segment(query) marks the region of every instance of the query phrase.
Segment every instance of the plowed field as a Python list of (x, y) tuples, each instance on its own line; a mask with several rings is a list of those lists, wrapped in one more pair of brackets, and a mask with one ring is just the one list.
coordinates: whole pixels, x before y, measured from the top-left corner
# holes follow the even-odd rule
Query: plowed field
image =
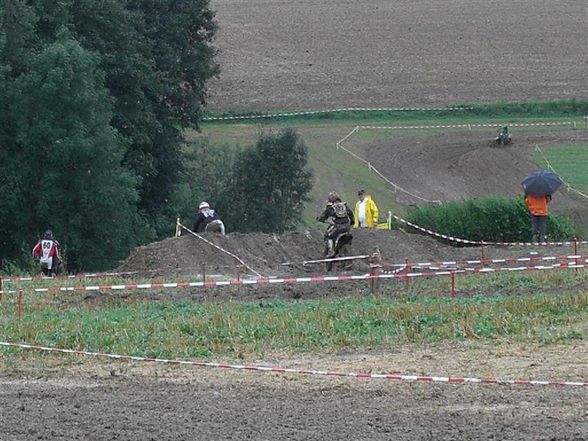
[(386, 0), (353, 1), (349, 0), (240, 0), (212, 0), (220, 28), (216, 44), (220, 51), (221, 75), (210, 85), (209, 110), (320, 108), (347, 106), (446, 105), (450, 103), (541, 99), (588, 98), (586, 31), (588, 24), (588, 7), (583, 0), (493, 0), (446, 0), (442, 1)]

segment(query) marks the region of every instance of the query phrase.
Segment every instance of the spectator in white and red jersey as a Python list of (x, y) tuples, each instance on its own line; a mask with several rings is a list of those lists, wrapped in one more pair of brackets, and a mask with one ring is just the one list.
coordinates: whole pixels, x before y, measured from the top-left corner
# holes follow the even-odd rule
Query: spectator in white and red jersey
[(33, 258), (40, 260), (43, 275), (49, 277), (53, 277), (57, 275), (58, 266), (61, 260), (61, 254), (59, 242), (54, 240), (52, 230), (46, 230), (43, 235), (42, 239), (37, 243), (32, 252)]

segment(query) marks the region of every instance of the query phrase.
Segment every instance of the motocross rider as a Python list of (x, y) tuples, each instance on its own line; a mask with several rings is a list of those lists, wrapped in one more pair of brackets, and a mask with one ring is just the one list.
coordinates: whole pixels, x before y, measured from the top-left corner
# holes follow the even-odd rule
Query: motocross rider
[(505, 145), (511, 142), (512, 136), (507, 126), (504, 126), (500, 131), (496, 139), (496, 143), (501, 143)]
[(335, 245), (337, 238), (343, 234), (349, 234), (353, 225), (355, 220), (353, 211), (348, 207), (346, 203), (342, 201), (336, 192), (331, 192), (328, 196), (328, 201), (325, 209), (321, 215), (316, 218), (320, 222), (324, 222), (328, 224), (327, 230), (325, 232), (325, 237), (326, 253), (327, 257), (333, 257), (335, 254)]
[(43, 275), (47, 277), (55, 277), (57, 274), (59, 265), (61, 261), (61, 254), (59, 242), (54, 240), (52, 230), (46, 230), (43, 235), (32, 251), (33, 258), (39, 259)]

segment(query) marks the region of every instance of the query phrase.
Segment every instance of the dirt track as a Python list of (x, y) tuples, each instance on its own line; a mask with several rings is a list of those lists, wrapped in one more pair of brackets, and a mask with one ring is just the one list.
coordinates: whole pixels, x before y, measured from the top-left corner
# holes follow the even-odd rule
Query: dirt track
[[(391, 382), (266, 374), (121, 363), (77, 362), (68, 368), (59, 364), (69, 358), (49, 356), (42, 364), (27, 365), (27, 361), (19, 362), (22, 373), (0, 378), (0, 439), (7, 441), (28, 439), (149, 440), (208, 439), (299, 440), (340, 439), (404, 440), (443, 439), (478, 440), (582, 440), (588, 430), (586, 415), (586, 390), (582, 388), (414, 384)], [(479, 376), (496, 374), (513, 379), (520, 371), (541, 379), (546, 375), (576, 378), (586, 374), (586, 367), (578, 363), (578, 355), (586, 352), (585, 345), (560, 349), (553, 347), (509, 347), (502, 349), (492, 346), (464, 350), (458, 346), (439, 345), (435, 347), (409, 348), (387, 352), (348, 354), (290, 361), (288, 365), (335, 367), (347, 371), (372, 368), (378, 370), (394, 367), (400, 371), (420, 373), (468, 371)]]
[(216, 44), (220, 51), (221, 76), (210, 84), (209, 110), (323, 108), (346, 106), (445, 105), (450, 103), (541, 99), (588, 98), (586, 34), (588, 10), (584, 0), (523, 0), (514, 2), (506, 0), (448, 0), (444, 1), (384, 0), (353, 1), (347, 0), (324, 0), (317, 2), (302, 0), (211, 0), (211, 7), (216, 10), (220, 29)]
[(1, 382), (2, 427), (0, 433), (3, 441), (42, 439), (131, 440), (230, 439), (275, 440), (279, 439), (300, 440), (364, 439), (381, 440), (431, 440), (448, 439), (471, 440), (489, 439), (504, 440), (582, 440), (588, 431), (588, 424), (580, 409), (585, 403), (585, 391), (566, 391), (555, 389), (533, 389), (517, 390), (513, 388), (483, 387), (473, 393), (468, 386), (445, 387), (428, 385), (370, 384), (320, 380), (294, 381), (284, 378), (274, 378), (263, 384), (246, 385), (242, 378), (217, 384), (202, 381), (136, 380), (104, 378), (85, 382)]
[[(588, 132), (563, 132), (555, 134), (525, 134), (515, 132), (514, 141), (506, 147), (491, 145), (492, 136), (474, 132), (465, 134), (453, 132), (423, 137), (390, 137), (386, 139), (360, 144), (364, 149), (367, 159), (377, 165), (380, 171), (402, 187), (415, 190), (419, 196), (429, 199), (448, 200), (456, 200), (494, 195), (513, 197), (522, 193), (520, 183), (523, 177), (538, 168), (531, 157), (534, 148), (538, 145), (543, 149), (556, 148), (549, 145), (582, 143), (584, 146), (588, 141)], [(554, 197), (552, 208), (559, 212), (582, 209), (588, 214), (588, 206), (585, 199), (578, 198), (562, 189)], [(399, 192), (397, 201), (412, 204), (419, 204), (420, 200)]]

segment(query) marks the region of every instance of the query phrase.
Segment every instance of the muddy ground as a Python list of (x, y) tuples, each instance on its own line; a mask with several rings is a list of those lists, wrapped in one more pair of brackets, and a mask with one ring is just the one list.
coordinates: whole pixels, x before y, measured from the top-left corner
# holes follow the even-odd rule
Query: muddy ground
[[(359, 145), (364, 151), (364, 156), (374, 164), (378, 164), (378, 170), (398, 185), (413, 190), (418, 195), (427, 199), (445, 201), (497, 195), (512, 197), (522, 194), (521, 182), (524, 177), (537, 169), (537, 165), (532, 159), (533, 150), (538, 146), (543, 150), (555, 149), (559, 145), (587, 144), (588, 140), (588, 131), (573, 131), (557, 132), (552, 134), (536, 133), (517, 133), (515, 128), (513, 142), (507, 146), (497, 146), (492, 143), (493, 136), (486, 133), (475, 132), (463, 133), (450, 132), (424, 136), (399, 137), (395, 136), (371, 142), (352, 140), (348, 143)], [(586, 199), (568, 192), (563, 188), (554, 195), (552, 209), (561, 213), (581, 209), (588, 217), (588, 206)], [(423, 203), (412, 196), (399, 192), (397, 198), (400, 203), (417, 205)]]
[(326, 0), (311, 2), (304, 0), (211, 0), (211, 7), (216, 10), (220, 29), (215, 43), (219, 49), (220, 77), (210, 83), (208, 106), (210, 110), (321, 108), (348, 106), (445, 105), (452, 103), (517, 100), (588, 98), (588, 85), (585, 74), (588, 64), (588, 55), (585, 49), (586, 5), (583, 0), (523, 0), (515, 2), (504, 0), (447, 0), (443, 1), (383, 0)]
[[(401, 440), (583, 440), (588, 432), (586, 388), (422, 384), (255, 373), (123, 363), (105, 363), (84, 359), (72, 362), (67, 356), (48, 356), (41, 361), (19, 360), (8, 375), (5, 369), (0, 370), (0, 437), (3, 441), (73, 439), (102, 440), (178, 440), (182, 439), (323, 440), (342, 439)], [(339, 354), (277, 361), (281, 366), (335, 368), (346, 372), (371, 369), (379, 372), (461, 374), (515, 378), (522, 373), (537, 378), (584, 378), (587, 366), (578, 362), (578, 356), (587, 355), (585, 345), (565, 347), (486, 346), (467, 348), (456, 345), (437, 345), (358, 354)]]
[[(223, 236), (203, 232), (203, 237), (240, 257), (245, 263), (266, 277), (321, 275), (326, 273), (324, 264), (304, 265), (300, 263), (312, 259), (322, 259), (322, 231), (312, 231), (287, 233), (282, 235), (258, 233), (234, 233)], [(207, 277), (235, 275), (234, 259), (192, 235), (183, 235), (135, 248), (119, 268), (120, 271), (138, 271), (155, 278), (174, 279), (201, 276), (203, 268)], [(435, 260), (480, 259), (482, 251), (480, 247), (456, 247), (444, 244), (430, 237), (401, 230), (372, 230), (353, 230), (353, 242), (349, 250), (351, 255), (367, 255), (378, 249), (383, 257), (383, 263), (387, 265), (402, 264), (406, 262), (429, 262)], [(505, 247), (484, 247), (484, 258), (521, 257), (528, 257), (532, 248), (519, 246)], [(543, 246), (533, 249), (537, 256), (572, 255), (573, 245), (567, 246)], [(350, 269), (334, 268), (332, 274), (364, 274), (369, 272), (369, 264), (364, 260), (354, 262)], [(254, 275), (242, 266), (240, 274), (244, 277)], [(293, 263), (286, 266), (282, 263)]]

